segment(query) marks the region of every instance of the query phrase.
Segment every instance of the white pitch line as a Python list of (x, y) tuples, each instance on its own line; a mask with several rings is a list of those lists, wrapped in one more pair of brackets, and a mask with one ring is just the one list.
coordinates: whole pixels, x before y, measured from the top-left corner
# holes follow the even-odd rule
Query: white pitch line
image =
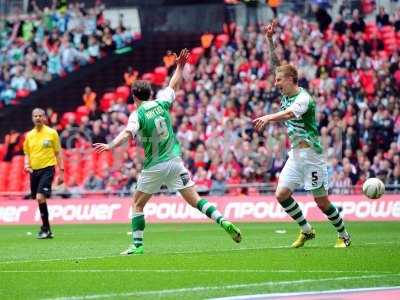
[[(270, 247), (255, 247), (241, 248), (237, 248), (218, 250), (212, 251), (214, 250), (207, 250), (185, 251), (165, 252), (153, 253), (149, 253), (152, 254), (165, 255), (188, 254), (207, 254), (211, 253), (232, 252), (255, 250), (281, 249), (292, 249), (288, 246), (274, 246)], [(26, 263), (45, 262), (66, 261), (81, 260), (100, 259), (120, 257), (120, 255), (111, 255), (107, 256), (87, 257), (56, 258), (52, 259), (19, 260), (5, 261), (0, 260), (0, 264), (9, 264)], [(356, 244), (359, 246), (365, 245), (382, 244), (395, 244), (395, 242), (384, 242), (380, 243), (368, 243)], [(321, 246), (309, 246), (306, 248), (317, 248)]]
[[(367, 274), (372, 273), (376, 274), (376, 271), (356, 270), (288, 270), (270, 270), (248, 269), (68, 269), (66, 270), (0, 270), (0, 273), (138, 273), (142, 272), (157, 273), (223, 273), (340, 273), (356, 273)], [(388, 274), (392, 275), (396, 275), (395, 273), (388, 271), (379, 271), (379, 275)]]
[(386, 291), (400, 289), (400, 286), (393, 286), (391, 287), (385, 287), (365, 288), (345, 289), (341, 289), (325, 291), (312, 291), (308, 292), (276, 293), (266, 294), (248, 295), (228, 297), (216, 298), (211, 298), (207, 300), (242, 300), (261, 299), (265, 299), (279, 297), (286, 297), (303, 296), (312, 295), (331, 294), (342, 293), (365, 292), (369, 292), (385, 290)]
[(203, 291), (218, 290), (226, 290), (244, 288), (254, 287), (275, 286), (279, 285), (283, 286), (288, 285), (308, 283), (327, 281), (341, 281), (353, 279), (362, 279), (381, 278), (395, 276), (400, 276), (400, 274), (394, 274), (390, 275), (382, 275), (350, 276), (331, 278), (307, 279), (303, 280), (283, 281), (274, 281), (254, 283), (243, 284), (239, 284), (220, 286), (204, 286), (189, 288), (172, 289), (160, 290), (140, 291), (120, 293), (98, 294), (87, 295), (81, 296), (68, 296), (64, 297), (48, 298), (43, 300), (74, 300), (97, 299), (114, 298), (121, 297), (142, 296), (146, 296), (155, 295), (161, 297), (167, 294), (173, 294), (182, 293)]
[(12, 264), (23, 263), (42, 262), (47, 262), (66, 261), (81, 260), (98, 259), (111, 258), (115, 257), (119, 257), (121, 255), (109, 255), (111, 256), (105, 256), (89, 257), (85, 257), (65, 258), (60, 258), (46, 259), (26, 260), (20, 260), (4, 261), (0, 261), (0, 264)]
[[(273, 247), (257, 247), (241, 248), (237, 249), (233, 248), (234, 249), (214, 250), (216, 251), (210, 250), (184, 251), (169, 252), (153, 253), (149, 253), (152, 254), (165, 255), (188, 254), (201, 254), (216, 253), (236, 251), (260, 250), (269, 249), (280, 249), (289, 248), (289, 246), (277, 246)], [(22, 263), (41, 262), (64, 261), (82, 260), (97, 259), (111, 258), (116, 257), (121, 257), (121, 255), (111, 255), (107, 256), (87, 257), (58, 258), (50, 259), (28, 260), (3, 261), (0, 261), (0, 264), (9, 264)]]

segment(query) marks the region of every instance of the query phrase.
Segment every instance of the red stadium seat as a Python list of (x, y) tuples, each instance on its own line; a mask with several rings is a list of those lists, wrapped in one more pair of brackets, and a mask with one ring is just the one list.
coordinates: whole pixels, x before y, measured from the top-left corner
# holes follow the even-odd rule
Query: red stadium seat
[(394, 27), (390, 25), (385, 25), (387, 26), (383, 26), (380, 30), (383, 34), (390, 33), (394, 33), (395, 31)]
[(6, 191), (8, 180), (8, 176), (11, 164), (10, 162), (0, 162), (0, 190)]
[(144, 73), (142, 76), (142, 80), (145, 80), (151, 83), (153, 83), (154, 78), (154, 74), (152, 73)]
[(100, 100), (100, 109), (104, 112), (108, 111), (108, 109), (109, 109), (111, 105), (111, 101), (108, 99), (104, 99), (104, 98)]
[(189, 63), (193, 65), (197, 64), (198, 60), (200, 59), (204, 52), (204, 49), (201, 47), (197, 47), (193, 49), (192, 48), (189, 59)]
[(117, 98), (122, 98), (124, 101), (125, 102), (127, 101), (130, 95), (130, 88), (126, 86), (119, 86), (116, 90)]
[(81, 106), (79, 106), (76, 110), (76, 114), (80, 115), (81, 116), (89, 115), (90, 111), (90, 110), (87, 106), (83, 105)]
[(116, 94), (112, 92), (108, 92), (104, 94), (102, 98), (102, 99), (106, 99), (110, 101), (112, 101), (116, 99)]
[(24, 162), (24, 156), (22, 155), (17, 155), (13, 157), (12, 160), (12, 164), (23, 164)]
[(386, 39), (382, 42), (384, 42), (384, 47), (385, 51), (390, 52), (388, 53), (393, 53), (397, 48), (397, 40), (394, 38), (388, 38), (390, 39)]
[(388, 58), (388, 53), (386, 51), (382, 50), (378, 52), (379, 57), (385, 60), (389, 59)]
[(4, 157), (6, 150), (6, 146), (4, 144), (0, 144), (0, 161), (2, 161)]
[(369, 22), (371, 23), (367, 23), (366, 26), (365, 31), (368, 33), (372, 33), (378, 31), (378, 28), (375, 22)]
[(74, 121), (76, 120), (76, 116), (74, 112), (67, 112), (65, 113), (64, 113), (62, 117), (60, 122), (62, 127), (65, 127), (69, 122), (69, 120), (74, 120)]
[(16, 97), (19, 98), (23, 98), (27, 97), (30, 93), (30, 91), (25, 89), (21, 89), (16, 92)]
[(8, 185), (8, 191), (10, 191), (17, 192), (22, 190), (23, 176), (23, 174), (12, 174), (14, 175), (10, 175)]
[(117, 95), (115, 93), (107, 92), (109, 93), (105, 93), (100, 101), (100, 107), (103, 112), (108, 111), (108, 110), (111, 106), (113, 101), (116, 100)]
[(135, 104), (129, 104), (127, 105), (128, 109), (129, 112), (133, 112), (136, 108)]
[(168, 71), (166, 67), (158, 67), (154, 69), (153, 78), (153, 83), (156, 85), (162, 86), (164, 83), (166, 76), (167, 78), (168, 72)]
[(216, 37), (215, 41), (215, 45), (218, 49), (219, 48), (226, 45), (229, 41), (229, 36), (226, 34), (220, 34)]

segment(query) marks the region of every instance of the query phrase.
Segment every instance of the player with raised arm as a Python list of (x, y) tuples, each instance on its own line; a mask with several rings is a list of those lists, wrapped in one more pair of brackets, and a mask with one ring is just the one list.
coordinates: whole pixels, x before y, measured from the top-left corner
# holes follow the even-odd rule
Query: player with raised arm
[(145, 227), (144, 207), (154, 193), (158, 193), (162, 185), (178, 190), (187, 203), (196, 208), (220, 225), (238, 244), (241, 240), (241, 232), (235, 225), (225, 219), (216, 207), (203, 198), (196, 192), (195, 185), (181, 159), (181, 149), (178, 141), (173, 131), (171, 117), (169, 110), (175, 97), (175, 92), (178, 88), (182, 80), (182, 72), (190, 53), (184, 48), (176, 59), (177, 67), (167, 87), (156, 100), (150, 100), (151, 90), (150, 84), (145, 81), (136, 81), (132, 86), (132, 96), (137, 105), (137, 110), (130, 115), (126, 128), (109, 144), (98, 143), (93, 145), (97, 152), (107, 151), (121, 145), (129, 139), (137, 135), (143, 145), (145, 152), (144, 167), (138, 179), (137, 186), (133, 199), (132, 208), (133, 215), (132, 220), (132, 227), (133, 243), (121, 255), (140, 254), (144, 253), (143, 240), (143, 235)]
[(292, 247), (297, 248), (303, 246), (305, 242), (315, 238), (315, 231), (305, 218), (301, 209), (292, 196), (294, 190), (301, 187), (313, 193), (314, 199), (320, 209), (328, 218), (338, 232), (338, 238), (334, 247), (341, 248), (349, 247), (351, 241), (350, 236), (346, 230), (344, 223), (336, 207), (328, 199), (328, 178), (327, 167), (323, 155), (323, 149), (319, 139), (316, 118), (316, 103), (309, 93), (303, 88), (298, 86), (298, 73), (296, 68), (289, 64), (281, 65), (275, 51), (273, 37), (277, 24), (274, 20), (272, 23), (266, 26), (265, 30), (270, 50), (272, 68), (275, 72), (275, 86), (282, 92), (281, 105), (281, 111), (276, 113), (266, 115), (253, 120), (255, 129), (261, 131), (271, 122), (284, 122), (287, 129), (291, 145), (288, 159), (280, 174), (275, 196), (282, 207), (298, 224), (301, 228), (298, 238), (293, 242)]

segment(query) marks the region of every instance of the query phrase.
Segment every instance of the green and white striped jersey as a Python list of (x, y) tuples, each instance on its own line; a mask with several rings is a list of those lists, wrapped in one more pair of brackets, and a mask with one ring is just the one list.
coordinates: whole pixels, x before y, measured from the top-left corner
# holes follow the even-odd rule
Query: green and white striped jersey
[(151, 101), (145, 101), (139, 106), (137, 110), (130, 115), (126, 129), (127, 131), (131, 132), (133, 136), (137, 134), (140, 142), (142, 143), (145, 153), (144, 169), (149, 168), (159, 163), (181, 156), (181, 149), (178, 141), (173, 131), (171, 116), (169, 110), (175, 97), (174, 91), (168, 86), (161, 94), (158, 99)]
[(292, 97), (283, 96), (281, 99), (281, 111), (285, 110), (289, 107), (291, 107), (296, 117), (297, 118), (285, 121), (285, 126), (287, 127), (288, 133), (292, 148), (296, 148), (300, 141), (304, 141), (308, 144), (318, 153), (322, 153), (323, 149), (319, 139), (319, 135), (317, 127), (316, 116), (316, 104), (314, 100), (307, 91), (300, 87), (300, 92)]

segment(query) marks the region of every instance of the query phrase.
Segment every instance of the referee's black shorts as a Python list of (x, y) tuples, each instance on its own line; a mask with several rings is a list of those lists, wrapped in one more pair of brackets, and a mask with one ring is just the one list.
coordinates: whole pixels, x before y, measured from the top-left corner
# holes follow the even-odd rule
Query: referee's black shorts
[(33, 170), (33, 171), (30, 175), (30, 177), (31, 195), (33, 199), (36, 199), (36, 194), (39, 193), (43, 194), (48, 199), (51, 195), (51, 189), (52, 183), (55, 173), (55, 168), (54, 166), (50, 166), (42, 169)]

